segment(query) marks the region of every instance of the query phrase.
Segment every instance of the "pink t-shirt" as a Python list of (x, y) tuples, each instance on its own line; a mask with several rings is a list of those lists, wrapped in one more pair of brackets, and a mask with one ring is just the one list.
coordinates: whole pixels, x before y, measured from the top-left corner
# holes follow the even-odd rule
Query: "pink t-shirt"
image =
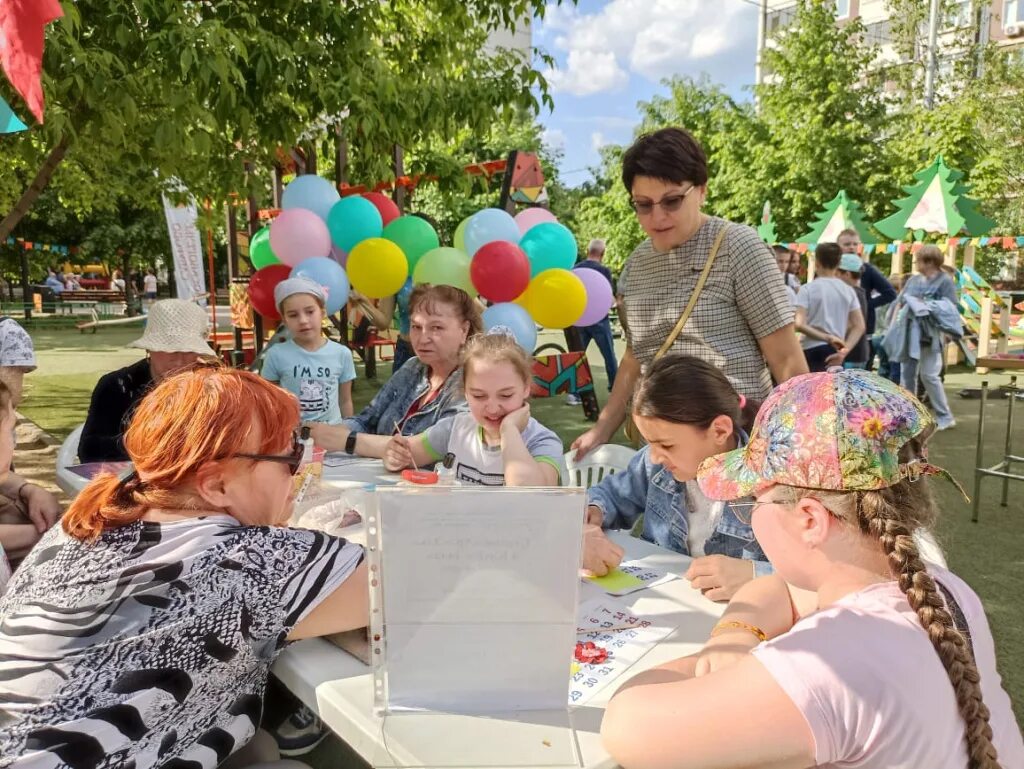
[[(840, 767), (963, 769), (968, 766), (964, 724), (957, 706), (954, 690), (939, 658), (913, 610), (895, 582), (871, 585), (798, 622), (790, 632), (759, 645), (753, 652), (804, 715), (815, 739), (815, 757), (817, 766)], [(990, 710), (994, 742), (1001, 765), (1007, 769), (1024, 767), (1024, 743), (996, 668), (993, 639), (979, 598), (962, 580), (944, 569), (929, 566), (929, 572), (951, 592), (967, 618), (980, 675), (984, 701)]]

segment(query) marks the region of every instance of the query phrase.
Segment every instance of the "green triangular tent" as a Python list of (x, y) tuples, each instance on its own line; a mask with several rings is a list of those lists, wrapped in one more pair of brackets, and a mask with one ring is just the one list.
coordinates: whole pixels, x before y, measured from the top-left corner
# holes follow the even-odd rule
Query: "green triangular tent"
[(771, 212), (770, 201), (765, 201), (763, 209), (761, 223), (757, 228), (757, 232), (761, 239), (770, 245), (773, 245), (779, 242), (778, 236), (775, 228), (775, 224)]
[(972, 237), (984, 235), (995, 226), (995, 222), (983, 216), (976, 210), (978, 202), (966, 195), (970, 188), (961, 181), (964, 175), (960, 172), (947, 166), (939, 154), (933, 164), (913, 174), (918, 183), (902, 187), (908, 197), (892, 201), (898, 210), (892, 215), (876, 223), (875, 228), (891, 240), (902, 240), (908, 232), (953, 235), (963, 232)]
[(869, 243), (876, 240), (872, 233), (870, 226), (865, 220), (863, 212), (858, 203), (852, 200), (844, 190), (840, 190), (836, 197), (827, 203), (822, 211), (817, 214), (814, 222), (810, 224), (810, 231), (798, 239), (798, 243), (817, 244), (823, 242), (835, 242), (840, 232), (845, 229), (853, 229), (857, 231), (862, 242)]

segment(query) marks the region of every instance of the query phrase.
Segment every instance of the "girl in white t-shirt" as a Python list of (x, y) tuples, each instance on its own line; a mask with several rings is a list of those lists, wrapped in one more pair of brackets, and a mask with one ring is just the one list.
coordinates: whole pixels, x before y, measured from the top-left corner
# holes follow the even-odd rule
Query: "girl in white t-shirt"
[(748, 511), (756, 538), (777, 572), (740, 587), (700, 653), (640, 674), (619, 689), (606, 711), (601, 732), (610, 754), (624, 767), (841, 767), (957, 769), (1024, 768), (1024, 743), (996, 669), (994, 643), (979, 598), (958, 576), (922, 561), (913, 534), (933, 522), (937, 512), (924, 475), (946, 473), (927, 462), (924, 441), (936, 427), (930, 413), (908, 392), (870, 372), (849, 370), (798, 376), (782, 384), (763, 404), (747, 447), (704, 461), (697, 478), (708, 498), (726, 500), (755, 495)]
[(385, 467), (392, 471), (435, 463), (452, 454), (455, 477), (460, 483), (490, 486), (557, 486), (565, 476), (563, 445), (558, 436), (531, 417), (528, 401), (532, 376), (530, 358), (510, 334), (492, 332), (469, 340), (463, 358), (463, 380), (469, 412), (442, 419), (423, 433), (409, 437), (396, 435), (389, 441), (384, 458)]

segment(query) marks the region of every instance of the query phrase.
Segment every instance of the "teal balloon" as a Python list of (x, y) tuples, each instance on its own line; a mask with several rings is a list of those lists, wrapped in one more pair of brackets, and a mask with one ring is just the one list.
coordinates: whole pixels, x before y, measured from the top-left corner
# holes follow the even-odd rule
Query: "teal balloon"
[(350, 253), (355, 246), (367, 239), (381, 237), (383, 230), (383, 221), (380, 213), (373, 203), (359, 195), (353, 195), (341, 199), (331, 208), (327, 218), (327, 225), (334, 245), (345, 253)]
[(575, 238), (569, 229), (557, 222), (543, 222), (532, 227), (524, 234), (519, 242), (519, 247), (528, 255), (531, 266), (531, 278), (549, 269), (562, 269), (571, 270), (576, 262), (577, 254), (577, 246)]
[(437, 233), (427, 221), (418, 216), (404, 215), (395, 219), (384, 228), (382, 236), (399, 246), (407, 257), (410, 271), (414, 271), (417, 263), (422, 256), (428, 252), (439, 247), (440, 243)]
[(273, 253), (269, 239), (270, 235), (268, 226), (264, 226), (253, 235), (250, 241), (249, 248), (249, 257), (255, 269), (258, 270), (264, 267), (281, 263), (277, 256)]
[(465, 252), (449, 247), (438, 247), (421, 256), (413, 273), (414, 284), (451, 285), (463, 290), (474, 297), (477, 293), (470, 276), (470, 258)]

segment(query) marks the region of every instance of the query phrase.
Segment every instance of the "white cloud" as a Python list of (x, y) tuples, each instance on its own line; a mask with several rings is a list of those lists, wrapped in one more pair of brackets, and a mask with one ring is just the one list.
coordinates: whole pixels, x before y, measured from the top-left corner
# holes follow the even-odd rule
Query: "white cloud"
[(604, 146), (609, 143), (602, 132), (593, 132), (591, 135), (591, 148), (595, 151), (599, 151)]
[(550, 150), (556, 152), (562, 152), (565, 150), (567, 141), (565, 133), (561, 129), (553, 128), (549, 128), (544, 130), (541, 137), (542, 143)]
[(621, 89), (628, 83), (629, 75), (634, 73), (654, 81), (691, 69), (688, 65), (721, 56), (737, 48), (751, 45), (752, 32), (756, 30), (756, 10), (739, 0), (610, 0), (598, 11), (588, 14), (573, 6), (549, 6), (543, 25), (545, 40), (552, 40), (554, 50), (563, 54), (564, 64), (559, 68), (545, 72), (554, 91), (582, 96)]

